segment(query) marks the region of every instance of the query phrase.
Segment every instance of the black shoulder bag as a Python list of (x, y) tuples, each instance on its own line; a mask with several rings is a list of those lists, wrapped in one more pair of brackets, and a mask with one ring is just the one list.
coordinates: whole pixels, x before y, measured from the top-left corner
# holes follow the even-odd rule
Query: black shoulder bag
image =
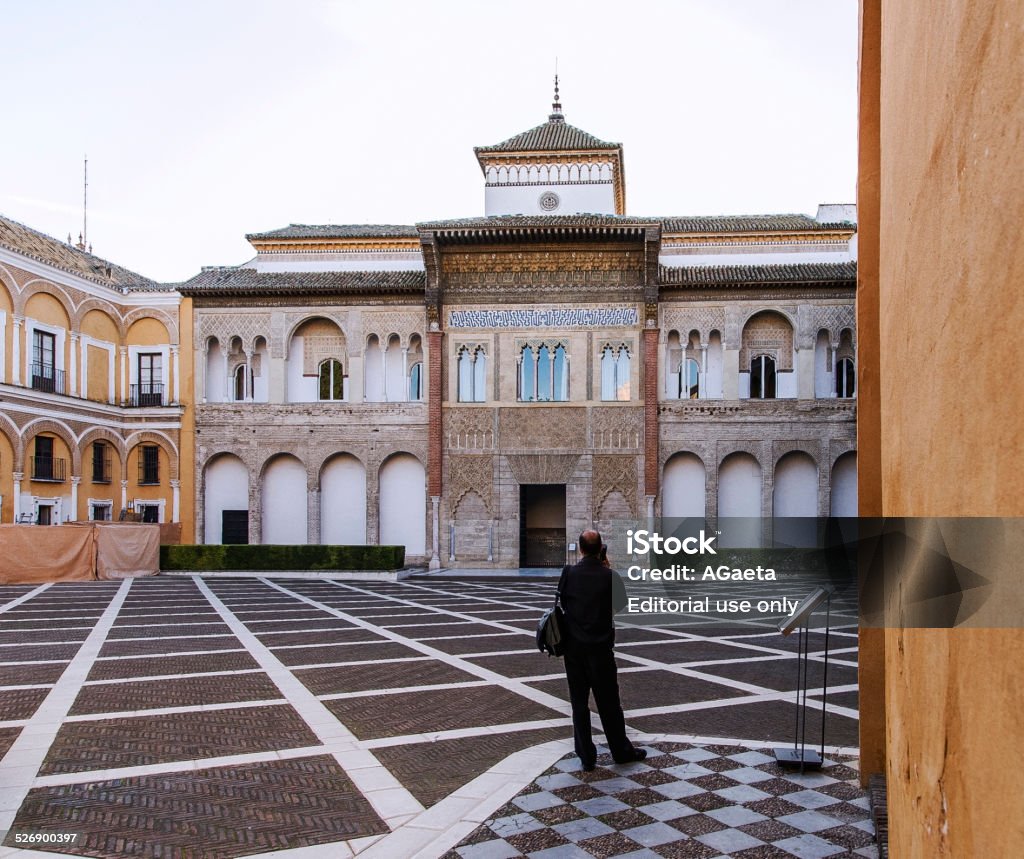
[(543, 614), (539, 622), (536, 637), (536, 643), (539, 651), (550, 656), (561, 657), (564, 652), (564, 629), (565, 625), (564, 614), (560, 601), (561, 588), (566, 576), (568, 567), (563, 567), (562, 574), (557, 585), (554, 605)]

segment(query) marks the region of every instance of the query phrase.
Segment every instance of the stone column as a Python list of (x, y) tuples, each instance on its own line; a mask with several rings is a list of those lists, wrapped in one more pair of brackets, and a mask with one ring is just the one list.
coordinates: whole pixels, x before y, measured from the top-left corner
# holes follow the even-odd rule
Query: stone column
[(13, 384), (18, 384), (21, 370), (21, 331), (24, 318), (15, 314), (13, 317), (12, 352), (12, 370), (11, 379)]
[(81, 476), (71, 476), (71, 515), (67, 517), (67, 521), (78, 521), (78, 493), (81, 480)]
[(829, 395), (832, 398), (837, 398), (837, 393), (836, 389), (837, 385), (837, 376), (838, 372), (837, 363), (837, 358), (838, 344), (830, 343), (831, 355), (830, 390)]
[(122, 405), (128, 402), (129, 395), (127, 378), (128, 380), (128, 365), (127, 361), (128, 349), (124, 346), (119, 347), (120, 361), (120, 401)]
[(128, 486), (128, 479), (121, 479), (121, 510), (123, 511), (127, 510), (128, 502), (127, 496)]
[(176, 523), (180, 521), (180, 480), (173, 479), (169, 481), (172, 489), (172, 511), (171, 522)]
[[(175, 345), (171, 345), (170, 349), (172, 362), (173, 382), (173, 403), (176, 404), (180, 402), (180, 369), (179, 346)], [(177, 521), (176, 517), (171, 521)]]
[(410, 399), (408, 367), (408, 347), (402, 347), (402, 363), (404, 384), (405, 392), (404, 401), (409, 401)]
[(319, 486), (307, 489), (307, 543), (311, 545), (318, 545), (321, 541), (321, 524), (320, 520), (321, 502), (321, 495)]
[(381, 402), (388, 402), (387, 358), (388, 346), (386, 342), (380, 346), (381, 356), (382, 377), (381, 386)]
[(707, 398), (707, 386), (706, 377), (708, 368), (707, 357), (708, 343), (701, 343), (700, 347), (701, 351), (701, 369), (699, 381), (699, 390), (698, 395), (701, 400)]
[(250, 544), (260, 544), (262, 540), (262, 509), (260, 488), (258, 478), (250, 472), (249, 499), (248, 536)]
[(657, 496), (659, 490), (658, 433), (658, 380), (657, 373), (659, 332), (657, 328), (646, 328), (643, 332), (643, 351), (644, 373), (643, 388), (644, 408), (644, 496)]
[(80, 334), (77, 332), (71, 332), (70, 336), (71, 340), (70, 353), (69, 376), (69, 394), (74, 397), (78, 396), (78, 353), (80, 346)]
[(431, 502), (432, 512), (431, 521), (432, 525), (431, 556), (428, 569), (435, 570), (440, 568), (439, 545), (439, 534), (440, 520), (439, 516), (440, 496), (431, 496)]
[(427, 333), (427, 356), (429, 370), (428, 413), (428, 494), (431, 498), (432, 508), (432, 553), (429, 565), (430, 569), (440, 569), (439, 542), (439, 511), (442, 494), (442, 362), (443, 336), (441, 330), (432, 330)]
[(13, 472), (13, 491), (14, 495), (13, 504), (13, 520), (16, 524), (19, 520), (21, 512), (21, 483), (24, 476), (24, 472)]

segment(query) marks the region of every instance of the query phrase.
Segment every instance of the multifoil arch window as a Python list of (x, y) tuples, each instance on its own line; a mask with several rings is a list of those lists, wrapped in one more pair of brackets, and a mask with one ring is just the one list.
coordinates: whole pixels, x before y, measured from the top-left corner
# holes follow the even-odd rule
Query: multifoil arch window
[(556, 340), (536, 340), (520, 344), (518, 350), (518, 400), (522, 402), (566, 402), (569, 397), (569, 354), (565, 342)]
[(458, 373), (458, 402), (486, 402), (486, 353), (483, 345), (473, 344), (461, 346), (458, 351), (457, 363)]
[(600, 350), (601, 378), (601, 401), (629, 401), (631, 397), (631, 355), (629, 345), (622, 343), (617, 344), (605, 343)]

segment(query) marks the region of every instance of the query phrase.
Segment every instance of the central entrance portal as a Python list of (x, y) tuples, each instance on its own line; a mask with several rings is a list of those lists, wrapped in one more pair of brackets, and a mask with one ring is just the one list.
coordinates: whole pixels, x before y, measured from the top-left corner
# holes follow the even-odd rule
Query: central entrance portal
[(566, 554), (566, 488), (564, 484), (520, 485), (520, 565), (524, 567), (560, 567), (564, 565)]

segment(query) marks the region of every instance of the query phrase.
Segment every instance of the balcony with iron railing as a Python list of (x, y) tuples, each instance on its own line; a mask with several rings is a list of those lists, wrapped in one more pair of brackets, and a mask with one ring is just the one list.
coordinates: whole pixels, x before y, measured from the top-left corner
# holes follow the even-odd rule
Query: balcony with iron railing
[(31, 366), (31, 388), (42, 392), (60, 394), (65, 394), (65, 372), (49, 364), (33, 362)]
[(129, 385), (129, 395), (126, 405), (130, 407), (159, 407), (164, 405), (164, 385), (160, 383), (141, 383)]
[(37, 454), (32, 457), (32, 468), (31, 479), (35, 481), (62, 483), (66, 481), (66, 459)]

